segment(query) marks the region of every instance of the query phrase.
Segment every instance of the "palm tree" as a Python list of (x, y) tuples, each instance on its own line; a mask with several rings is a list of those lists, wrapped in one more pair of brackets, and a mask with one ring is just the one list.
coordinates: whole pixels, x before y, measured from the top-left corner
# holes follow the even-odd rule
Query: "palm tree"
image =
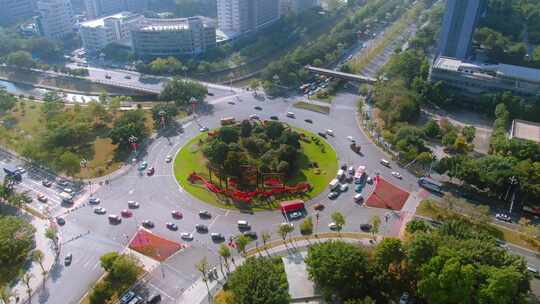
[(209, 269), (209, 265), (206, 256), (204, 256), (202, 260), (196, 264), (196, 268), (202, 275), (202, 279), (206, 286), (208, 294), (209, 302), (211, 302), (211, 295), (208, 283), (208, 278), (207, 274)]
[(339, 212), (333, 212), (331, 216), (332, 219), (336, 225), (336, 230), (337, 230), (339, 235), (341, 236), (340, 232), (341, 232), (342, 229), (346, 222), (345, 221), (345, 217)]
[(269, 252), (267, 250), (266, 243), (270, 240), (271, 236), (269, 232), (267, 231), (263, 231), (261, 234), (261, 238), (263, 242), (264, 249), (268, 256), (270, 256)]
[(0, 288), (0, 298), (3, 304), (8, 304), (10, 303), (10, 299), (16, 296), (15, 292), (14, 291), (10, 289), (8, 285), (5, 285)]
[(31, 303), (31, 299), (32, 289), (30, 286), (30, 282), (33, 277), (34, 276), (30, 273), (26, 273), (22, 278), (23, 283), (25, 284), (27, 288), (26, 291), (28, 295), (28, 303)]
[(226, 245), (225, 244), (221, 244), (218, 250), (218, 254), (223, 258), (227, 272), (228, 273), (230, 273), (229, 264), (229, 258), (231, 257), (231, 253), (229, 247)]

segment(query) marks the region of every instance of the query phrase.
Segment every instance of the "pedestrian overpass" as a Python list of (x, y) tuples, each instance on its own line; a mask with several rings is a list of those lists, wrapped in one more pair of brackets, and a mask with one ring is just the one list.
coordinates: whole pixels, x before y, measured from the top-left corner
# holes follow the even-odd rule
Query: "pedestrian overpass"
[(356, 81), (362, 83), (374, 84), (377, 80), (374, 78), (361, 75), (342, 72), (329, 69), (319, 68), (308, 65), (304, 67), (309, 71), (309, 72), (324, 75), (342, 79), (349, 81)]

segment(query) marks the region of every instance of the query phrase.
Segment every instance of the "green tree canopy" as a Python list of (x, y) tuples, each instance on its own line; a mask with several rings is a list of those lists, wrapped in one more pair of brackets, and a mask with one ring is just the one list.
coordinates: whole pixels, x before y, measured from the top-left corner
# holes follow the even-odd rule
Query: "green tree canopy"
[(162, 91), (160, 95), (160, 99), (166, 101), (173, 101), (179, 106), (183, 106), (190, 105), (190, 101), (193, 97), (198, 102), (202, 102), (206, 96), (208, 92), (206, 87), (198, 83), (191, 81), (183, 79), (178, 78), (174, 78), (166, 84)]

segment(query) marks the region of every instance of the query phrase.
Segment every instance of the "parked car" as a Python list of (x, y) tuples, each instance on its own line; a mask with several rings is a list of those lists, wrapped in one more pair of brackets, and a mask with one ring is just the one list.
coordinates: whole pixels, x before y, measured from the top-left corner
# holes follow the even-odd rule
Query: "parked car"
[(190, 241), (194, 238), (192, 233), (187, 232), (183, 232), (182, 234), (181, 232), (181, 239)]
[(64, 261), (65, 266), (70, 266), (72, 262), (72, 257), (73, 257), (71, 253), (70, 253), (66, 255)]
[(122, 304), (126, 304), (130, 302), (135, 296), (136, 294), (132, 291), (127, 291), (120, 299), (120, 303)]
[(131, 209), (135, 209), (140, 207), (140, 204), (138, 202), (131, 200), (126, 203), (128, 203), (128, 207)]
[(302, 216), (303, 218), (303, 213), (298, 211), (294, 211), (296, 212), (293, 212), (289, 214), (289, 218), (292, 220), (301, 218)]
[(155, 293), (153, 294), (152, 294), (148, 297), (147, 304), (155, 304), (160, 302), (161, 300), (161, 295), (156, 293)]
[(346, 192), (348, 189), (348, 184), (341, 184), (339, 187), (340, 192)]
[(173, 230), (174, 231), (178, 230), (178, 226), (174, 223), (170, 222), (168, 222), (167, 221), (166, 226), (169, 230)]
[(148, 164), (146, 161), (144, 161), (140, 163), (138, 169), (139, 171), (143, 171), (147, 168)]
[(51, 187), (53, 183), (51, 180), (50, 180), (44, 179), (46, 180), (42, 180), (42, 185), (46, 187)]
[(151, 229), (155, 227), (155, 225), (153, 221), (149, 220), (145, 220), (142, 222), (142, 226), (146, 228)]
[(180, 219), (183, 218), (183, 214), (178, 210), (172, 210), (171, 213), (172, 217), (176, 219)]
[(359, 184), (358, 183), (355, 187), (355, 189), (354, 189), (356, 193), (361, 193), (363, 190), (363, 185)]
[(355, 203), (361, 203), (359, 204), (363, 203), (364, 199), (362, 195), (361, 194), (357, 194), (353, 196), (353, 199)]
[(334, 200), (332, 199), (336, 199), (339, 195), (339, 193), (334, 191), (333, 191), (328, 194), (328, 198)]
[(512, 222), (512, 218), (507, 214), (503, 213), (497, 213), (495, 216), (495, 218), (501, 221), (510, 222)]
[(48, 199), (47, 198), (44, 194), (40, 193), (38, 193), (37, 196), (37, 200), (41, 202), (46, 203)]

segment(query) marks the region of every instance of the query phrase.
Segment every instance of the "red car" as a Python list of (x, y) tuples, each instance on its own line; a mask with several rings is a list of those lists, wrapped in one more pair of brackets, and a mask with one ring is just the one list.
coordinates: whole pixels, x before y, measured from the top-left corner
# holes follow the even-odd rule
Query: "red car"
[(121, 213), (122, 217), (123, 217), (127, 218), (132, 216), (132, 212), (129, 210), (125, 209), (121, 211)]
[(173, 218), (177, 219), (181, 219), (183, 216), (183, 215), (180, 211), (176, 210), (172, 210), (174, 211), (171, 211), (171, 214)]
[(150, 176), (154, 174), (155, 172), (155, 168), (153, 167), (149, 168), (147, 171), (147, 175)]

